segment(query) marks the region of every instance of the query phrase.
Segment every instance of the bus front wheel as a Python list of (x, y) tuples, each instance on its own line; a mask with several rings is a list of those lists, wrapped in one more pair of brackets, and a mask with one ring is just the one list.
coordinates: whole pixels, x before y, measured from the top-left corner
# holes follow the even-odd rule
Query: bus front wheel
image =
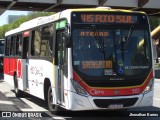
[(60, 107), (58, 105), (54, 105), (53, 102), (53, 95), (51, 85), (48, 89), (48, 100), (47, 98), (48, 102), (48, 108), (50, 112), (51, 110), (51, 113), (56, 114), (58, 114), (60, 111)]

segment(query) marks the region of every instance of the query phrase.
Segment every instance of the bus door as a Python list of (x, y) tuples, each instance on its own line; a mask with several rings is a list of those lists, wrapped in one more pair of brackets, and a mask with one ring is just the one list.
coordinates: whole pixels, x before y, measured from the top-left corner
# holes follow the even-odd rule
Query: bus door
[(63, 104), (64, 102), (64, 70), (63, 72), (64, 68), (64, 49), (65, 51), (64, 40), (63, 34), (64, 32), (62, 31), (58, 31), (56, 37), (57, 43), (56, 41), (56, 45), (57, 49), (56, 47), (57, 53), (56, 58), (58, 69), (58, 79), (56, 83), (57, 88), (56, 88), (58, 100), (59, 104)]
[(29, 40), (29, 36), (25, 37), (23, 37), (23, 40), (22, 47), (23, 45), (22, 50), (22, 72), (23, 86), (23, 90), (27, 90), (28, 86), (28, 52)]

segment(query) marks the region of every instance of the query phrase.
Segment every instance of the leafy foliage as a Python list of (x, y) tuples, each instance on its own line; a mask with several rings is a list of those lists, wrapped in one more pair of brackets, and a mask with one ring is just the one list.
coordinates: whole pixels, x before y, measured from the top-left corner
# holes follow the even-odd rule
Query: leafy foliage
[(53, 14), (53, 12), (31, 12), (26, 16), (20, 17), (16, 20), (10, 24), (7, 24), (0, 27), (0, 37), (1, 39), (4, 38), (6, 32), (10, 30), (14, 29), (18, 27), (23, 23), (25, 22), (33, 19), (41, 16), (48, 16)]
[(151, 25), (151, 32), (153, 30), (160, 25), (160, 19), (159, 19), (155, 17), (149, 17), (150, 27)]

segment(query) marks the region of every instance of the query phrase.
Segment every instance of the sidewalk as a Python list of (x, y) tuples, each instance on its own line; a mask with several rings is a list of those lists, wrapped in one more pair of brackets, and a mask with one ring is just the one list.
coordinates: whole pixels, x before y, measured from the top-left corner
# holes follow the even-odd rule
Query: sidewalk
[(19, 110), (14, 104), (11, 100), (8, 99), (8, 97), (14, 97), (13, 94), (13, 92), (11, 91), (13, 88), (13, 87), (8, 85), (3, 79), (3, 75), (4, 74), (0, 73), (0, 110), (1, 112), (6, 111), (19, 111)]
[[(15, 95), (12, 90), (13, 90), (13, 87), (11, 86), (6, 82), (5, 82), (1, 76), (1, 73), (0, 76), (0, 120), (42, 120), (43, 118), (42, 119), (38, 118), (30, 117), (32, 118), (24, 117), (16, 117), (12, 115), (19, 115), (17, 114), (22, 112), (23, 114), (23, 111), (18, 108), (15, 103), (18, 102), (20, 101), (17, 101), (13, 102), (9, 99), (16, 96)], [(12, 114), (12, 113), (16, 112), (14, 113), (19, 112), (16, 114)], [(11, 117), (8, 116), (11, 115)]]
[(18, 108), (17, 109), (13, 102), (8, 99), (1, 91), (0, 93), (0, 110), (1, 112), (6, 111), (19, 111)]
[[(12, 96), (11, 93), (13, 94), (11, 90), (11, 86), (8, 87), (8, 85), (4, 80), (0, 79), (0, 111), (3, 111), (1, 112), (6, 111), (19, 111), (19, 109), (15, 106), (13, 102), (8, 99), (7, 96)], [(8, 92), (9, 91), (11, 92)]]

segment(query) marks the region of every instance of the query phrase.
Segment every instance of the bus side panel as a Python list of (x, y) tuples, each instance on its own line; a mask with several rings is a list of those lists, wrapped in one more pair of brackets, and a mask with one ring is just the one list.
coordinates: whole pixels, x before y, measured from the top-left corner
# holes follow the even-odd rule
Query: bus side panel
[(50, 62), (46, 60), (30, 59), (29, 58), (28, 73), (28, 79), (29, 89), (29, 93), (39, 98), (44, 99), (44, 81), (45, 79), (49, 79), (51, 83), (52, 86), (53, 79), (52, 81), (53, 76), (52, 78), (53, 72), (53, 63)]
[(4, 58), (4, 80), (10, 84), (10, 85), (14, 86), (13, 80), (14, 72), (18, 71), (17, 70), (17, 59), (15, 58)]
[(4, 58), (4, 74), (9, 74), (9, 58)]
[(4, 74), (7, 74), (13, 76), (14, 74), (15, 71), (16, 73), (17, 69), (17, 58), (4, 58)]
[(10, 73), (8, 73), (12, 76), (14, 76), (14, 72), (17, 71), (17, 59), (15, 58), (10, 58), (10, 64), (9, 62), (10, 66), (10, 71), (9, 69)]

